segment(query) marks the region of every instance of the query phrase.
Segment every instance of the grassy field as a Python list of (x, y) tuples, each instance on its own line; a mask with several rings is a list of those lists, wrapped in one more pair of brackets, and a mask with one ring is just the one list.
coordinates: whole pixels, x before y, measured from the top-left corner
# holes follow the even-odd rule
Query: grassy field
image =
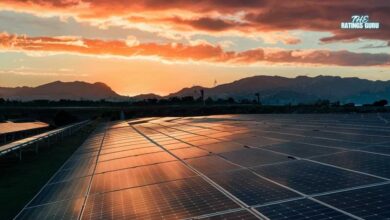
[(1, 219), (12, 219), (32, 198), (42, 187), (59, 168), (82, 143), (96, 126), (96, 122), (92, 124), (88, 125), (63, 141), (53, 144), (50, 148), (46, 147), (40, 148), (39, 154), (32, 152), (27, 152), (23, 154), (23, 160), (19, 161), (17, 157), (10, 156), (0, 160), (0, 211)]

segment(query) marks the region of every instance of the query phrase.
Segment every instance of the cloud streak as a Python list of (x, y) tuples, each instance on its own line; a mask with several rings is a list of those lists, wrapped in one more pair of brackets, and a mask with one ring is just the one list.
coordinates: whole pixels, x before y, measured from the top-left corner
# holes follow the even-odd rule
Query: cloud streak
[[(276, 0), (189, 0), (185, 1), (179, 0), (141, 0), (135, 1), (113, 0), (31, 0), (27, 1), (13, 0), (1, 0), (0, 7), (16, 10), (29, 11), (38, 14), (61, 14), (73, 16), (79, 19), (98, 21), (106, 24), (112, 17), (123, 20), (121, 24), (133, 26), (137, 24), (141, 27), (146, 24), (150, 27), (163, 29), (168, 27), (172, 31), (192, 33), (196, 31), (216, 33), (217, 32), (238, 32), (242, 34), (264, 33), (275, 31), (298, 30), (323, 31), (333, 33), (333, 36), (320, 39), (325, 43), (337, 41), (353, 41), (360, 38), (390, 40), (390, 2), (386, 0), (367, 1), (363, 0), (346, 0), (342, 1), (326, 0), (318, 1), (306, 0), (281, 2)], [(381, 23), (381, 30), (350, 30), (346, 31), (340, 29), (340, 22), (347, 21), (355, 14), (369, 14), (371, 19)]]
[[(390, 54), (385, 54), (355, 53), (347, 51), (307, 50), (289, 50), (262, 48), (258, 48), (241, 52), (229, 51), (224, 50), (220, 45), (213, 45), (202, 42), (187, 45), (174, 43), (161, 44), (151, 43), (135, 43), (129, 44), (129, 42), (117, 40), (86, 39), (74, 37), (31, 37), (23, 35), (14, 35), (3, 33), (0, 36), (0, 49), (5, 50), (16, 50), (28, 52), (69, 53), (74, 53), (88, 55), (105, 55), (125, 57), (157, 57), (164, 60), (173, 61), (202, 61), (214, 63), (239, 64), (254, 64), (261, 63), (280, 64), (284, 63), (299, 64), (327, 65), (346, 66), (386, 66), (390, 65)], [(132, 42), (137, 39), (131, 38)]]

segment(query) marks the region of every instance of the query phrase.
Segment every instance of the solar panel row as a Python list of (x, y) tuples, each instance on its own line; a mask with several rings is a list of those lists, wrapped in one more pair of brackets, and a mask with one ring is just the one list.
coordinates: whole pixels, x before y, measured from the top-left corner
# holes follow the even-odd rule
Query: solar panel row
[(277, 115), (238, 115), (234, 116), (217, 116), (186, 118), (160, 118), (129, 124), (125, 121), (103, 125), (84, 143), (28, 205), (22, 211), (16, 219), (208, 219), (345, 219), (354, 218), (381, 219), (390, 218), (388, 195), (390, 191), (389, 165), (385, 142), (390, 142), (390, 128), (374, 116), (328, 115)]

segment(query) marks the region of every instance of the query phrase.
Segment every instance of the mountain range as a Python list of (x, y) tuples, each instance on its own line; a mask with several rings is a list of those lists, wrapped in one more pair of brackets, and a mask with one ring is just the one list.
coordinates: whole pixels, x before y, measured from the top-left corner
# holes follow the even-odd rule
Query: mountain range
[(16, 100), (26, 101), (35, 100), (58, 100), (62, 99), (73, 100), (94, 100), (94, 101), (103, 99), (110, 100), (123, 100), (124, 97), (120, 95), (113, 91), (110, 87), (103, 83), (98, 82), (93, 84), (79, 81), (71, 82), (66, 82), (56, 81), (54, 82), (35, 87), (20, 87), (12, 88), (0, 87), (0, 97), (7, 99)]
[(114, 101), (132, 100), (155, 99), (177, 97), (192, 96), (196, 98), (200, 96), (200, 91), (203, 90), (206, 98), (210, 97), (214, 99), (231, 97), (237, 100), (241, 100), (246, 99), (251, 100), (255, 99), (255, 93), (260, 93), (261, 101), (265, 104), (287, 104), (308, 103), (313, 102), (319, 99), (327, 99), (331, 101), (339, 101), (343, 103), (347, 103), (352, 102), (358, 104), (371, 103), (380, 99), (386, 99), (390, 100), (390, 81), (373, 81), (357, 78), (345, 78), (330, 76), (319, 76), (315, 77), (299, 76), (295, 78), (289, 78), (277, 76), (255, 76), (242, 79), (229, 83), (210, 88), (196, 86), (189, 88), (184, 88), (167, 96), (160, 96), (152, 93), (129, 97), (119, 95), (108, 86), (103, 83), (70, 82), (62, 82), (58, 81), (35, 87), (24, 87), (8, 88), (0, 87), (0, 97), (8, 99), (27, 101), (39, 99), (58, 100), (62, 99), (81, 100), (99, 100), (104, 99)]
[(295, 78), (289, 78), (277, 76), (255, 76), (251, 77), (245, 78), (229, 83), (210, 88), (205, 88), (197, 86), (189, 88), (185, 88), (175, 93), (170, 94), (168, 97), (178, 96), (179, 97), (197, 94), (203, 88), (205, 97), (218, 98), (225, 98), (232, 97), (238, 100), (247, 99), (251, 100), (256, 98), (254, 94), (259, 93), (263, 104), (287, 104), (308, 103), (316, 101), (320, 99), (326, 99), (332, 101), (339, 101), (343, 103), (348, 103), (352, 102), (358, 104), (371, 103), (380, 99), (390, 99), (390, 81), (371, 81), (354, 77), (348, 78), (344, 78), (333, 76), (319, 76), (315, 77), (299, 76)]

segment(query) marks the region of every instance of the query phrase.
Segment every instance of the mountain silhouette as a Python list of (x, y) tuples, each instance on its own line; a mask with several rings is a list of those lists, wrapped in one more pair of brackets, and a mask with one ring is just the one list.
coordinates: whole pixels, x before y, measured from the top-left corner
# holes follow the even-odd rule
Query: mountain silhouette
[(344, 78), (332, 76), (319, 76), (315, 77), (299, 76), (295, 78), (289, 78), (277, 76), (254, 76), (252, 77), (244, 78), (230, 83), (224, 84), (211, 88), (206, 88), (197, 86), (189, 88), (185, 88), (175, 93), (169, 94), (168, 97), (178, 97), (199, 95), (202, 88), (205, 93), (205, 98), (210, 97), (214, 99), (222, 98), (225, 99), (231, 97), (237, 100), (247, 99), (251, 100), (255, 99), (255, 93), (260, 93), (261, 101), (266, 104), (289, 104), (308, 103), (316, 101), (320, 99), (327, 99), (331, 101), (339, 101), (343, 103), (355, 102), (356, 104), (371, 103), (379, 99), (390, 99), (390, 81), (372, 81), (364, 79), (360, 79), (355, 77), (348, 78)]
[(55, 100), (65, 99), (74, 100), (100, 100), (102, 99), (114, 101), (153, 99), (192, 96), (197, 99), (200, 95), (200, 91), (204, 89), (205, 98), (224, 99), (231, 97), (238, 101), (245, 99), (252, 101), (256, 99), (255, 94), (259, 93), (263, 104), (293, 104), (314, 102), (320, 99), (324, 99), (346, 103), (352, 102), (358, 104), (371, 103), (380, 99), (386, 99), (390, 100), (390, 81), (372, 81), (364, 79), (354, 78), (344, 78), (332, 76), (319, 76), (315, 77), (299, 76), (295, 78), (289, 78), (277, 76), (254, 76), (245, 78), (229, 83), (210, 88), (196, 86), (189, 88), (184, 88), (179, 91), (163, 97), (152, 93), (139, 95), (132, 97), (122, 96), (118, 94), (105, 84), (98, 82), (93, 84), (79, 81), (71, 82), (64, 82), (58, 81), (35, 87), (0, 88), (0, 97), (8, 99), (27, 101), (40, 99)]
[(110, 87), (103, 83), (98, 82), (93, 84), (79, 81), (71, 82), (66, 82), (56, 81), (51, 83), (46, 84), (36, 87), (24, 87), (8, 88), (0, 87), (0, 97), (15, 100), (27, 101), (32, 100), (39, 100), (43, 99), (48, 100), (58, 100), (62, 99), (73, 100), (99, 100), (103, 99), (110, 100), (120, 100), (124, 98), (112, 90)]

